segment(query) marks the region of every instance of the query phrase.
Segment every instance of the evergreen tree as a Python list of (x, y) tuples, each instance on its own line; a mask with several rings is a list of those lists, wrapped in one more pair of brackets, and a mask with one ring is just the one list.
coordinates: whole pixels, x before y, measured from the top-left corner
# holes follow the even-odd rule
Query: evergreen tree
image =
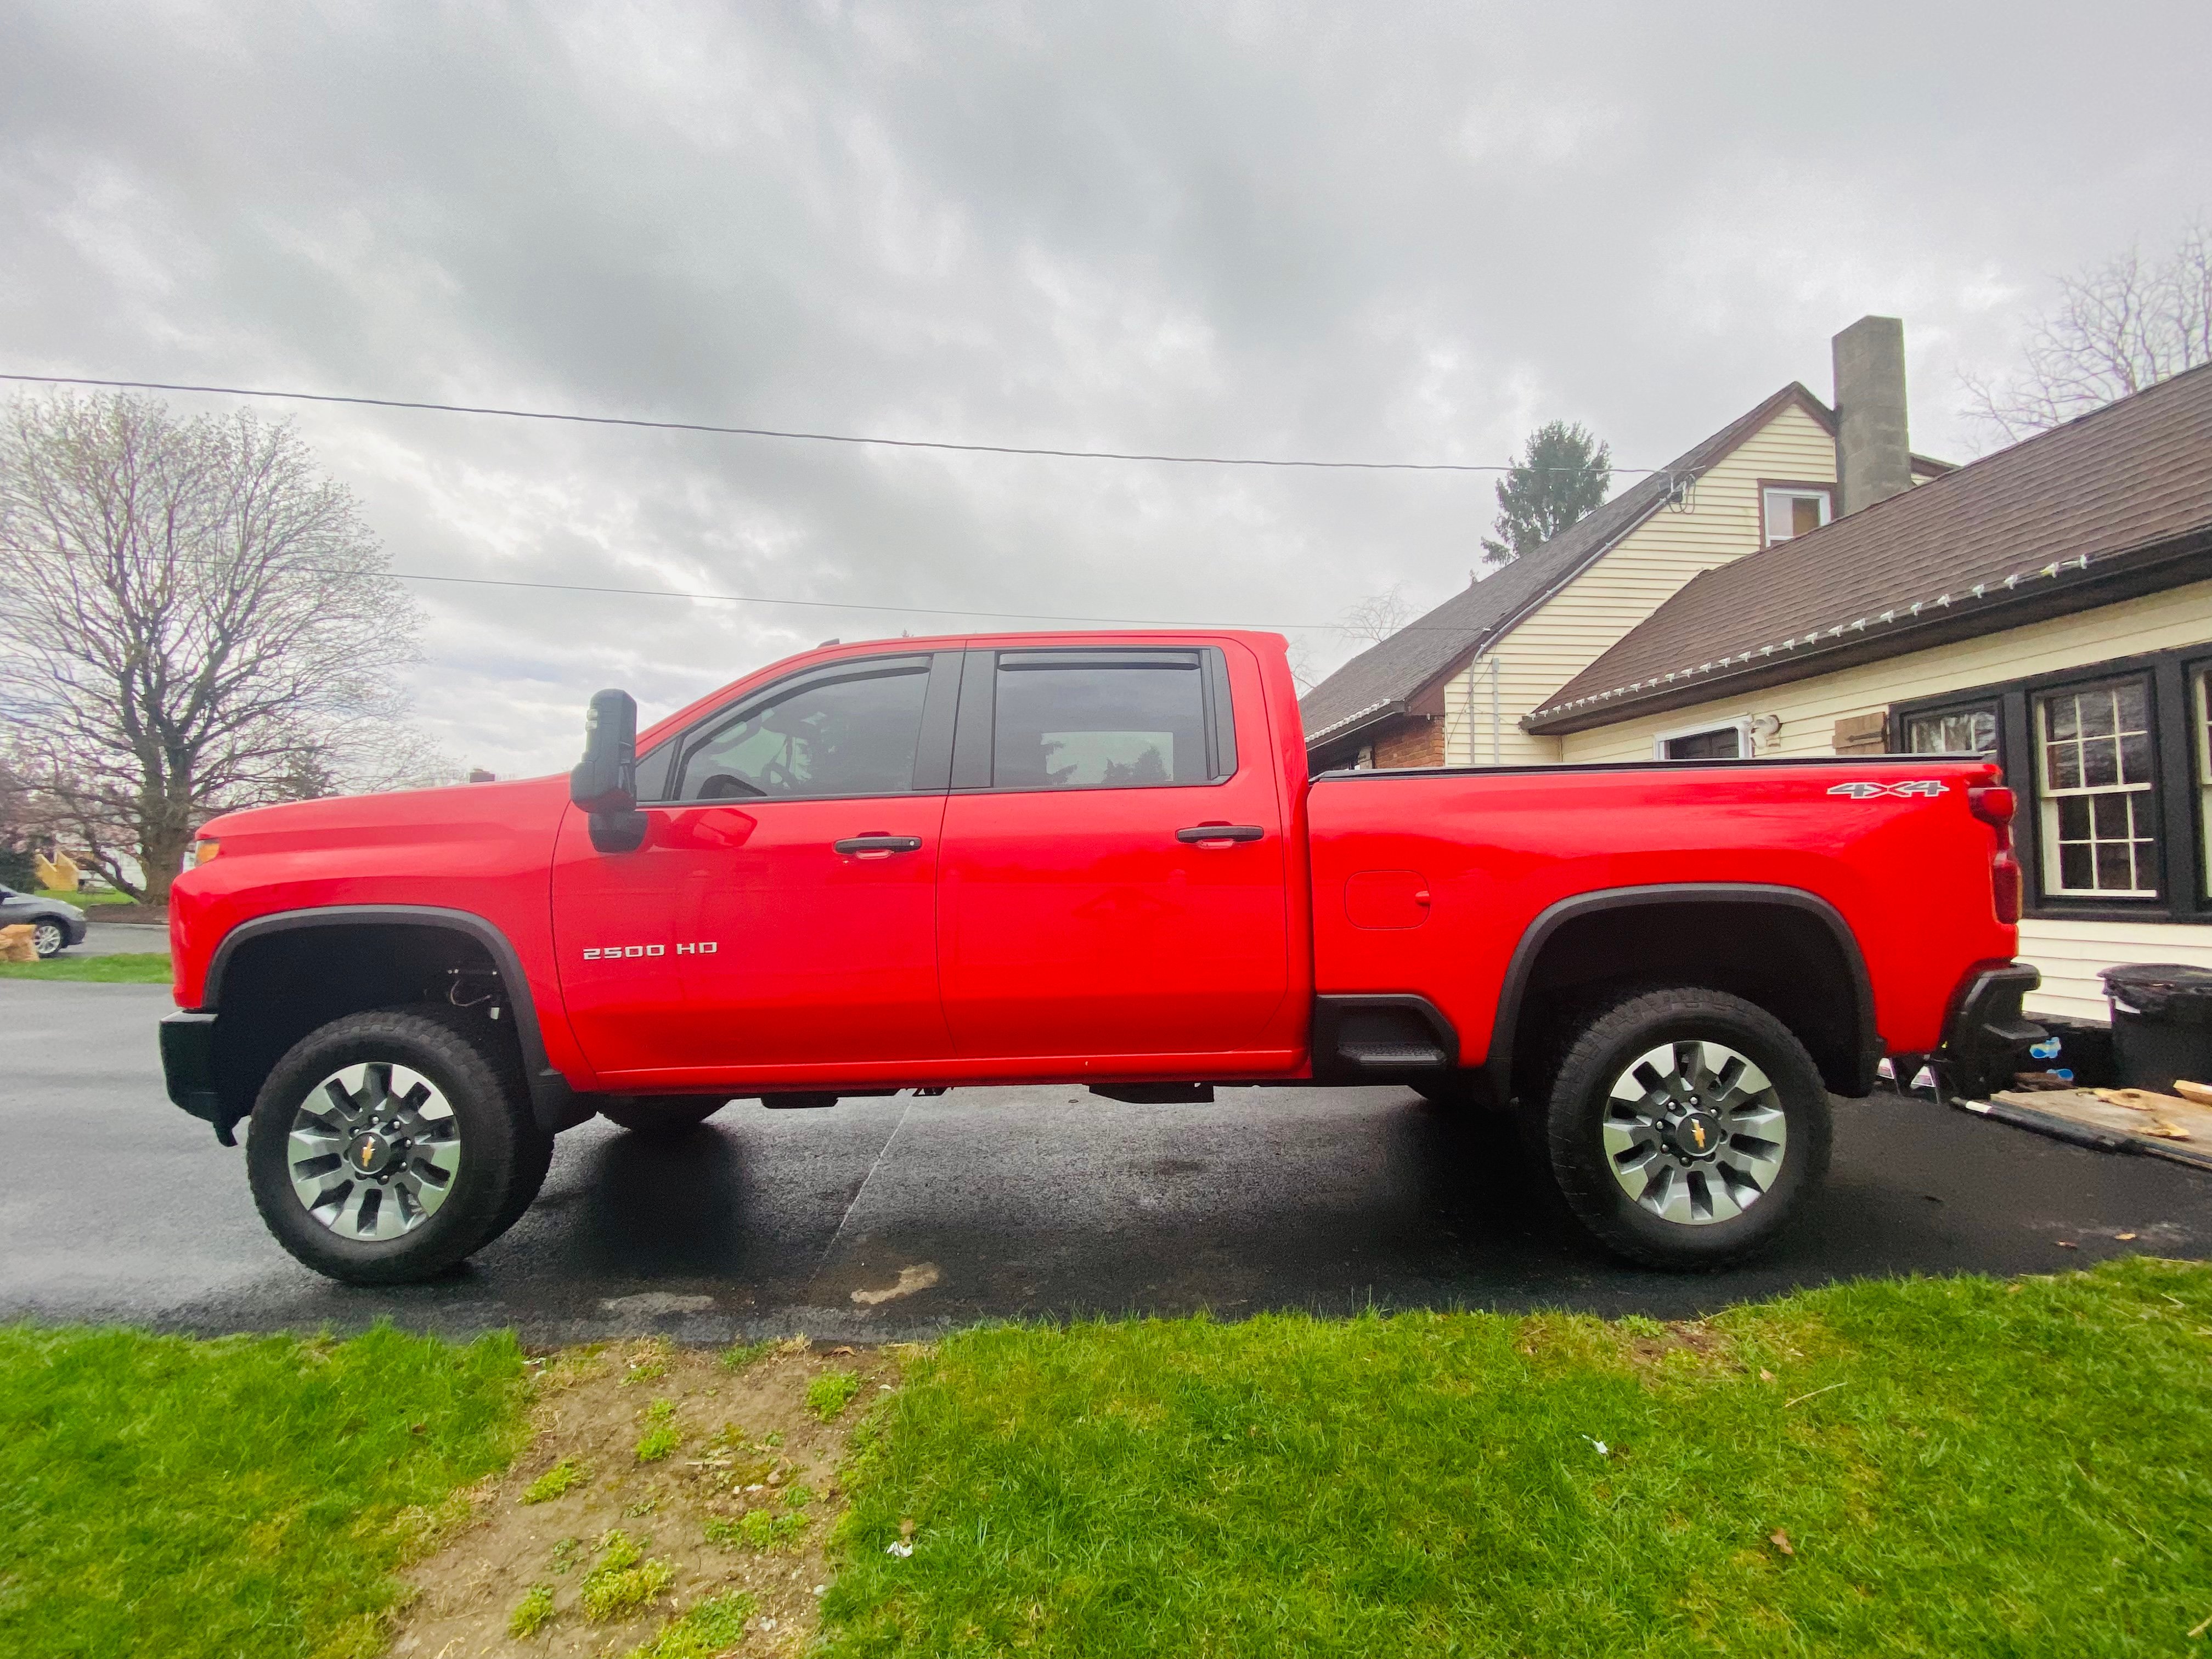
[(1485, 561), (1500, 565), (1537, 548), (1571, 526), (1604, 501), (1611, 482), (1610, 447), (1578, 423), (1553, 420), (1530, 434), (1522, 456), (1495, 489), (1501, 510), (1493, 526), (1504, 540), (1484, 539)]

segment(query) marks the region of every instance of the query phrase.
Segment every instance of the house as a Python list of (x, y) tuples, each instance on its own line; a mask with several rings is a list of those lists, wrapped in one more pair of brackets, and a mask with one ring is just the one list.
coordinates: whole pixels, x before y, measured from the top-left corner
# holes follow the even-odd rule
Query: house
[(1335, 671), (1301, 701), (1313, 767), (1526, 764), (1561, 759), (1560, 738), (1525, 720), (1694, 577), (1825, 525), (1844, 512), (1942, 474), (1948, 468), (1906, 449), (1902, 325), (1894, 319), (1865, 318), (1834, 339), (1836, 410), (1794, 382), (1595, 510), (1547, 544), (1502, 567)]
[[(1521, 732), (1571, 763), (1694, 756), (1971, 752), (1995, 758), (2021, 799), (2014, 831), (2025, 877), (2021, 951), (2045, 975), (2031, 1012), (2095, 1020), (2106, 1015), (2097, 970), (2120, 962), (2177, 962), (2212, 969), (2212, 365), (2206, 365), (1794, 538), (1703, 571), (1531, 707)], [(1903, 465), (1900, 433), (1888, 465)]]

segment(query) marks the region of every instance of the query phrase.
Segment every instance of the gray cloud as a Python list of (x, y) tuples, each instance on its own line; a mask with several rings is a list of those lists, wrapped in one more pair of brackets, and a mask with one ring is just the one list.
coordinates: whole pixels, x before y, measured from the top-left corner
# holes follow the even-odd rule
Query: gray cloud
[[(1588, 421), (1626, 462), (1657, 464), (1793, 377), (1825, 392), (1828, 334), (1868, 310), (1906, 317), (1919, 447), (1966, 453), (1956, 372), (1998, 366), (2047, 278), (2205, 212), (2212, 118), (2197, 82), (2212, 29), (2200, 5), (2105, 7), (2089, 62), (2078, 7), (1595, 9), (1236, 6), (94, 7), (53, 3), (0, 21), (0, 368), (330, 389), (629, 414), (1063, 446), (1496, 461), (1550, 416)], [(355, 484), (400, 569), (900, 605), (1281, 623), (1322, 623), (1394, 580), (1428, 601), (1464, 581), (1492, 510), (1487, 482), (1470, 477), (1286, 474), (883, 452), (314, 408), (297, 418), (332, 470)], [(423, 720), (459, 757), (507, 773), (565, 764), (588, 691), (624, 683), (655, 711), (817, 639), (958, 629), (963, 619), (424, 586)], [(1320, 663), (1349, 647), (1310, 631)]]

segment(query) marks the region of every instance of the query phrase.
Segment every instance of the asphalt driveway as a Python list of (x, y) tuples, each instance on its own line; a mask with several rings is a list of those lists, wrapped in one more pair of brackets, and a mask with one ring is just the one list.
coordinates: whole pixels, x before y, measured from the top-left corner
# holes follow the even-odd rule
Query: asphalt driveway
[(1561, 1307), (1674, 1317), (1838, 1278), (1907, 1273), (2049, 1272), (2130, 1251), (2212, 1258), (2212, 1176), (2155, 1160), (2089, 1152), (1911, 1099), (1840, 1103), (1833, 1177), (1779, 1249), (1756, 1264), (1718, 1275), (1677, 1278), (1626, 1267), (1587, 1243), (1530, 1178), (1510, 1136), (1487, 1119), (1443, 1115), (1401, 1089), (1230, 1091), (1212, 1106), (1122, 1106), (1067, 1089), (995, 1089), (849, 1103), (828, 1112), (772, 1112), (738, 1103), (676, 1143), (649, 1144), (599, 1121), (562, 1137), (539, 1202), (507, 1236), (435, 1285), (374, 1291), (331, 1285), (294, 1264), (264, 1232), (246, 1188), (242, 1156), (166, 1103), (159, 1079), (154, 1025), (169, 1005), (161, 988), (0, 981), (0, 1118), (11, 1154), (0, 1168), (0, 1318), (125, 1322), (167, 1329), (359, 1328), (376, 1319), (455, 1334), (511, 1324), (533, 1341), (569, 1341), (653, 1329), (698, 1342), (791, 1332), (866, 1340), (915, 1338), (987, 1317), (1362, 1307)]

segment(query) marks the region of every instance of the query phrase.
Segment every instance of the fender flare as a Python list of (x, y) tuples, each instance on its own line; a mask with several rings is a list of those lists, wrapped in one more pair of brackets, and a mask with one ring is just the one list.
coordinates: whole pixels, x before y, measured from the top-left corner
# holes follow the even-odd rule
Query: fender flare
[(1850, 1092), (1860, 1097), (1870, 1092), (1883, 1047), (1876, 1028), (1871, 982), (1857, 939), (1841, 914), (1826, 900), (1804, 889), (1767, 884), (1701, 882), (1655, 884), (1595, 890), (1564, 897), (1542, 910), (1526, 927), (1512, 954), (1499, 994), (1496, 1021), (1481, 1067), (1500, 1108), (1511, 1100), (1514, 1040), (1528, 984), (1546, 943), (1567, 922), (1594, 913), (1685, 903), (1739, 903), (1790, 908), (1813, 915), (1824, 924), (1838, 950), (1852, 986), (1856, 1039)]
[(513, 1014), (534, 1115), (540, 1128), (550, 1134), (590, 1117), (592, 1109), (581, 1105), (567, 1078), (548, 1060), (532, 994), (519, 952), (498, 927), (474, 913), (439, 907), (402, 904), (362, 904), (321, 907), (272, 913), (246, 921), (229, 931), (216, 947), (204, 981), (201, 1010), (218, 1013), (223, 978), (240, 946), (274, 933), (325, 927), (396, 925), (433, 928), (465, 934), (484, 949), (500, 975)]

